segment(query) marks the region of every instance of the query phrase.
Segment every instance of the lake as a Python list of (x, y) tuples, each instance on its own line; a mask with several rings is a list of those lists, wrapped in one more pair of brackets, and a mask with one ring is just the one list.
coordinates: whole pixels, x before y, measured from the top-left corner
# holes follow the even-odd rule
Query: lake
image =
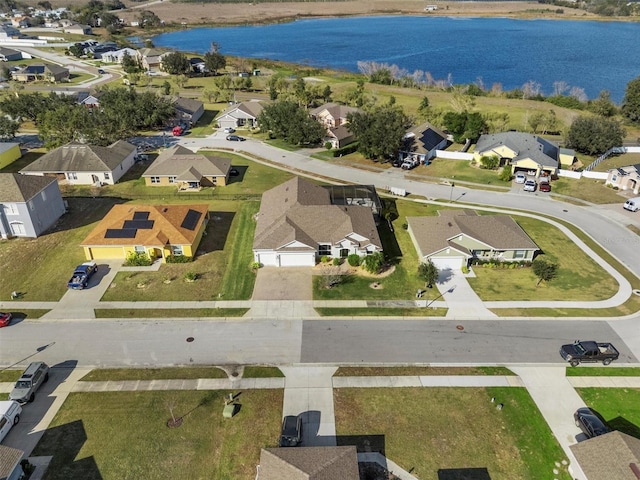
[(214, 28), (197, 28), (163, 34), (152, 38), (157, 47), (170, 47), (185, 51), (205, 53), (213, 40), (219, 45), (221, 54), (249, 58), (260, 58), (358, 72), (358, 61), (370, 61), (395, 65), (411, 73), (417, 70), (430, 73), (435, 80), (450, 78), (454, 84), (475, 83), (479, 77), (489, 89), (493, 83), (501, 83), (504, 91), (518, 88), (530, 80), (539, 83), (544, 95), (554, 94), (554, 82), (564, 82), (571, 87), (581, 87), (589, 98), (595, 98), (601, 90), (609, 90), (614, 101), (621, 102), (628, 82), (640, 75), (640, 23), (621, 22), (572, 21), (554, 20), (524, 20), (501, 18), (462, 18), (415, 16), (388, 16), (317, 19), (310, 19), (281, 24)]

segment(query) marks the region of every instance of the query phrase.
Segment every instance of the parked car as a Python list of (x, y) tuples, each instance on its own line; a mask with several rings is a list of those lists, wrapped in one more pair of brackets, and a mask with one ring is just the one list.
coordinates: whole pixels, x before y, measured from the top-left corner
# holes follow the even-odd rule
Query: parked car
[(8, 326), (11, 323), (12, 315), (10, 312), (0, 312), (0, 328)]
[(610, 432), (610, 430), (603, 420), (594, 411), (587, 407), (583, 407), (578, 409), (574, 414), (575, 423), (588, 438), (591, 438), (605, 434)]
[(22, 409), (18, 402), (12, 401), (0, 401), (0, 440), (1, 442), (13, 426), (18, 424), (20, 419), (20, 414)]
[(76, 267), (68, 283), (68, 288), (75, 289), (83, 289), (87, 287), (90, 279), (98, 270), (98, 267), (95, 261), (89, 261), (91, 262), (86, 262)]
[(98, 69), (98, 74), (105, 74), (105, 70), (103, 69)]
[(300, 416), (285, 416), (283, 420), (282, 429), (279, 444), (280, 447), (294, 447), (299, 445), (302, 440), (302, 422)]
[(44, 382), (48, 381), (49, 375), (49, 368), (47, 364), (43, 362), (32, 362), (22, 374), (16, 383), (9, 395), (9, 399), (24, 404), (28, 402), (32, 402), (35, 398), (35, 393)]
[(239, 176), (239, 171), (235, 168), (231, 168), (229, 172), (229, 175), (232, 176)]
[(515, 183), (518, 184), (524, 184), (527, 178), (525, 174), (522, 172), (517, 172), (515, 176)]
[(551, 185), (549, 179), (546, 177), (541, 177), (539, 181), (539, 190), (542, 192), (550, 192), (551, 190)]
[(245, 141), (245, 138), (237, 135), (228, 135), (226, 138), (226, 140), (231, 141)]
[(571, 366), (575, 367), (582, 362), (601, 362), (605, 365), (609, 365), (613, 360), (618, 360), (619, 353), (615, 347), (610, 343), (598, 343), (594, 341), (581, 341), (577, 340), (572, 344), (561, 345), (560, 354), (565, 361), (569, 362)]
[(626, 201), (623, 206), (623, 208), (629, 211), (634, 212), (640, 210), (640, 197), (634, 197), (636, 198), (631, 198)]
[(524, 182), (524, 185), (523, 190), (526, 191), (531, 192), (535, 192), (537, 187), (537, 183), (533, 180), (529, 179)]
[(224, 133), (229, 134), (234, 133), (236, 130), (234, 128), (230, 127), (227, 127), (223, 129)]

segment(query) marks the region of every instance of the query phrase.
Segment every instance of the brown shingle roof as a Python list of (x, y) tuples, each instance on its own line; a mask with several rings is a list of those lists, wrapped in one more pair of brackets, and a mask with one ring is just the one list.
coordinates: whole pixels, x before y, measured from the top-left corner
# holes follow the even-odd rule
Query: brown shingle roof
[(618, 431), (614, 431), (570, 446), (581, 468), (589, 480), (637, 480), (637, 477), (630, 468), (630, 463), (640, 467), (640, 440), (624, 433)]
[(20, 461), (24, 453), (23, 451), (18, 449), (2, 445), (0, 445), (0, 479), (6, 479), (13, 471), (13, 470)]
[(195, 181), (199, 181), (203, 176), (221, 176), (226, 177), (230, 169), (231, 163), (229, 159), (222, 157), (207, 156), (195, 153), (185, 147), (179, 146), (173, 146), (163, 151), (142, 175), (143, 177), (158, 176), (176, 176), (185, 177), (185, 179), (193, 178)]
[(120, 165), (132, 152), (136, 151), (137, 147), (127, 142), (120, 140), (107, 147), (95, 146), (72, 142), (51, 151), (36, 160), (21, 170), (22, 172), (110, 172)]
[(335, 103), (328, 103), (309, 111), (310, 115), (316, 116), (326, 110), (334, 119), (346, 118), (349, 113), (355, 113), (361, 111), (357, 108), (348, 106)]
[(356, 446), (350, 446), (328, 447), (307, 447), (262, 449), (260, 460), (260, 480), (359, 480), (359, 473)]
[(49, 185), (57, 181), (54, 177), (23, 175), (15, 173), (0, 173), (0, 201), (9, 202), (16, 202), (20, 203), (25, 202), (32, 198)]
[[(208, 213), (208, 205), (204, 204), (190, 205), (144, 205), (120, 204), (113, 207), (84, 240), (80, 246), (108, 246), (131, 245), (160, 246), (168, 243), (174, 245), (189, 245), (193, 243), (200, 228)], [(125, 221), (132, 220), (135, 212), (149, 212), (148, 220), (154, 222), (151, 229), (138, 228), (133, 238), (105, 238), (107, 230), (121, 230)], [(201, 214), (193, 229), (183, 228), (182, 223), (190, 209)]]

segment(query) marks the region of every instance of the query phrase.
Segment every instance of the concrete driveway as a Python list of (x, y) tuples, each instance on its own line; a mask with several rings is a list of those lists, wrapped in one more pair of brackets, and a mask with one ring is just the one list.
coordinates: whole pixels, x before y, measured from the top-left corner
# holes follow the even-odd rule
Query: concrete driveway
[(258, 271), (252, 299), (255, 300), (312, 300), (312, 269), (309, 267), (262, 267)]

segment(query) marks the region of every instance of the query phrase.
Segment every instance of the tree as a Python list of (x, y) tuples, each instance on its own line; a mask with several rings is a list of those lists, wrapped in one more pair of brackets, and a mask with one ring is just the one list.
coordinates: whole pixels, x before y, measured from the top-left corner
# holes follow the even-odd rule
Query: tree
[(137, 19), (141, 28), (154, 27), (158, 27), (162, 25), (162, 22), (158, 16), (152, 11), (144, 10), (138, 15)]
[(549, 282), (556, 277), (557, 273), (558, 265), (553, 263), (548, 262), (542, 258), (538, 258), (533, 261), (532, 266), (534, 273), (538, 279), (536, 286), (537, 288), (542, 281)]
[(471, 113), (467, 111), (461, 113), (451, 112), (447, 112), (443, 118), (443, 123), (452, 134), (456, 142), (460, 143), (464, 143), (466, 139), (477, 140), (481, 134), (486, 133), (488, 128), (484, 119), (480, 113), (476, 112)]
[(382, 161), (396, 155), (402, 145), (404, 135), (410, 124), (410, 120), (403, 112), (400, 107), (393, 105), (383, 105), (375, 108), (369, 112), (357, 112), (348, 114), (348, 122), (347, 127), (354, 135), (358, 142), (358, 150), (367, 158)]
[(493, 170), (499, 167), (500, 161), (499, 157), (495, 155), (490, 155), (492, 156), (482, 156), (480, 160), (481, 166), (481, 168), (492, 170)]
[(68, 50), (70, 54), (76, 57), (80, 57), (85, 54), (84, 53), (84, 48), (81, 44), (77, 43), (68, 47)]
[(280, 100), (269, 105), (265, 106), (259, 117), (259, 121), (261, 128), (270, 132), (270, 134), (277, 138), (281, 138), (292, 145), (317, 144), (324, 138), (325, 131), (321, 124), (309, 116), (306, 110), (296, 102), (289, 100)]
[(162, 57), (162, 70), (172, 75), (176, 75), (185, 74), (189, 72), (191, 67), (189, 60), (184, 53), (180, 52), (172, 52), (167, 54)]
[(437, 281), (439, 273), (438, 269), (433, 263), (430, 258), (426, 263), (421, 263), (418, 267), (418, 277), (425, 281), (426, 288), (432, 288), (433, 284)]
[(504, 165), (499, 175), (499, 179), (502, 181), (507, 182), (511, 181), (512, 176), (512, 172), (511, 165)]
[(365, 256), (362, 261), (362, 265), (365, 270), (370, 273), (375, 274), (379, 273), (382, 268), (384, 261), (384, 255), (380, 252), (376, 252), (372, 254)]
[(224, 56), (220, 54), (216, 52), (207, 52), (203, 58), (205, 66), (212, 74), (216, 75), (218, 71), (224, 69), (226, 66), (226, 60)]
[(421, 117), (426, 118), (428, 117), (430, 110), (430, 104), (429, 100), (427, 96), (424, 96), (421, 100), (420, 104), (418, 108), (418, 112)]
[(0, 116), (0, 137), (4, 140), (10, 140), (14, 138), (20, 126), (18, 122), (12, 120), (5, 116)]
[(606, 117), (610, 117), (614, 116), (617, 112), (617, 108), (611, 99), (610, 92), (606, 90), (602, 90), (599, 94), (598, 98), (589, 103), (589, 110), (593, 113), (600, 116)]
[(141, 72), (143, 69), (139, 59), (132, 57), (129, 53), (125, 51), (123, 55), (121, 64), (123, 69), (125, 73), (129, 74)]
[(45, 1), (40, 1), (36, 4), (41, 7), (45, 10), (52, 10), (52, 3), (47, 0), (43, 0)]
[(165, 80), (161, 87), (164, 95), (169, 95), (171, 91), (171, 84), (167, 81)]
[(574, 121), (569, 129), (566, 140), (568, 145), (578, 151), (590, 155), (599, 155), (614, 147), (622, 145), (626, 133), (619, 121), (602, 117), (584, 116), (580, 116)]
[(640, 123), (640, 77), (628, 82), (623, 100), (621, 109), (623, 116), (633, 123)]

